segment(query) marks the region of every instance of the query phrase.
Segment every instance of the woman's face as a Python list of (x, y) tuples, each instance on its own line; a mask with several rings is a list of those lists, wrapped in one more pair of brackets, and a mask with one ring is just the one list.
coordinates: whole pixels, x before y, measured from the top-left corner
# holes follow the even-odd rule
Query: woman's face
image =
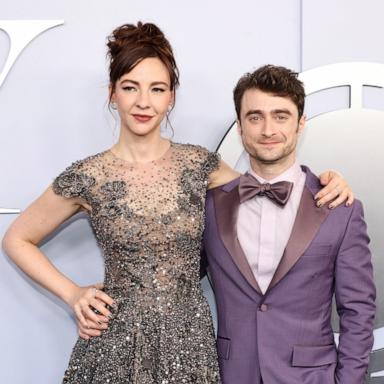
[(170, 77), (166, 67), (158, 58), (146, 58), (139, 63), (129, 72), (125, 74), (116, 82), (114, 91), (111, 96), (111, 101), (116, 104), (121, 121), (121, 128), (136, 136), (144, 136), (156, 132), (160, 133), (160, 125), (174, 99), (174, 93), (170, 88)]

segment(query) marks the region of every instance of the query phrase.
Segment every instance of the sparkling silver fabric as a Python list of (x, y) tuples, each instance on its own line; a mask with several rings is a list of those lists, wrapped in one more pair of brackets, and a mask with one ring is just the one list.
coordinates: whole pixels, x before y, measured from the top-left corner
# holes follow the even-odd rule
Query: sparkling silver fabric
[(91, 206), (90, 220), (98, 242), (105, 256), (105, 291), (118, 303), (108, 328), (101, 336), (86, 341), (79, 338), (74, 348), (63, 383), (80, 384), (132, 383), (137, 384), (179, 384), (184, 383), (209, 384), (220, 383), (212, 322), (208, 305), (202, 293), (199, 280), (200, 250), (204, 219), (204, 203), (209, 173), (218, 168), (218, 156), (201, 147), (172, 143), (170, 149), (158, 160), (144, 164), (132, 164), (116, 157), (108, 150), (73, 164), (55, 179), (53, 185), (54, 192), (65, 197), (80, 197)]

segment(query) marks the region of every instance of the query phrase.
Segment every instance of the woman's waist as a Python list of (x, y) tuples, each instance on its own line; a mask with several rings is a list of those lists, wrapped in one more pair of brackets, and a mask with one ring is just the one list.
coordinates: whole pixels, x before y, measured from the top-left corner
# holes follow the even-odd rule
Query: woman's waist
[(161, 286), (148, 286), (136, 283), (120, 285), (110, 284), (107, 281), (104, 285), (104, 291), (115, 300), (126, 301), (151, 301), (178, 300), (176, 301), (190, 300), (194, 298), (199, 299), (204, 298), (200, 284), (185, 285), (181, 286), (176, 284), (169, 284)]
[(120, 287), (106, 287), (105, 292), (114, 299), (115, 305), (112, 311), (113, 317), (132, 318), (145, 318), (149, 317), (149, 319), (174, 317), (181, 318), (193, 316), (202, 312), (209, 313), (209, 307), (205, 297), (200, 289), (193, 290), (186, 292), (164, 292), (129, 290), (125, 290)]

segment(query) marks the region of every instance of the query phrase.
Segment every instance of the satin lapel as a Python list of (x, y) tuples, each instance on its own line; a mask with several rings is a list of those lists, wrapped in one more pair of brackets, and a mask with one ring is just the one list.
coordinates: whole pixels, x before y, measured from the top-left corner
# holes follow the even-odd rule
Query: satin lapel
[(287, 274), (304, 252), (311, 242), (322, 224), (330, 212), (327, 207), (318, 208), (315, 204), (311, 191), (305, 185), (297, 214), (291, 234), (283, 255), (270, 284), (268, 288), (268, 291), (274, 286)]
[(261, 294), (261, 291), (254, 276), (244, 253), (240, 245), (237, 235), (237, 221), (239, 205), (240, 204), (237, 184), (235, 187), (228, 191), (218, 188), (214, 190), (214, 199), (216, 219), (220, 236), (226, 248), (240, 271), (252, 287)]

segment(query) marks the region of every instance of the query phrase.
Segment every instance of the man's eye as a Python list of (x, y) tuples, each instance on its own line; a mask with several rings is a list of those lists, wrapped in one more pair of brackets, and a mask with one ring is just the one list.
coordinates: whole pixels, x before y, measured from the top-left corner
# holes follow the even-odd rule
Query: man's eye
[(276, 119), (280, 121), (284, 121), (288, 119), (289, 118), (285, 115), (278, 115), (277, 114)]
[(251, 116), (250, 115), (250, 120), (253, 121), (258, 121), (262, 119), (261, 116), (255, 115)]

